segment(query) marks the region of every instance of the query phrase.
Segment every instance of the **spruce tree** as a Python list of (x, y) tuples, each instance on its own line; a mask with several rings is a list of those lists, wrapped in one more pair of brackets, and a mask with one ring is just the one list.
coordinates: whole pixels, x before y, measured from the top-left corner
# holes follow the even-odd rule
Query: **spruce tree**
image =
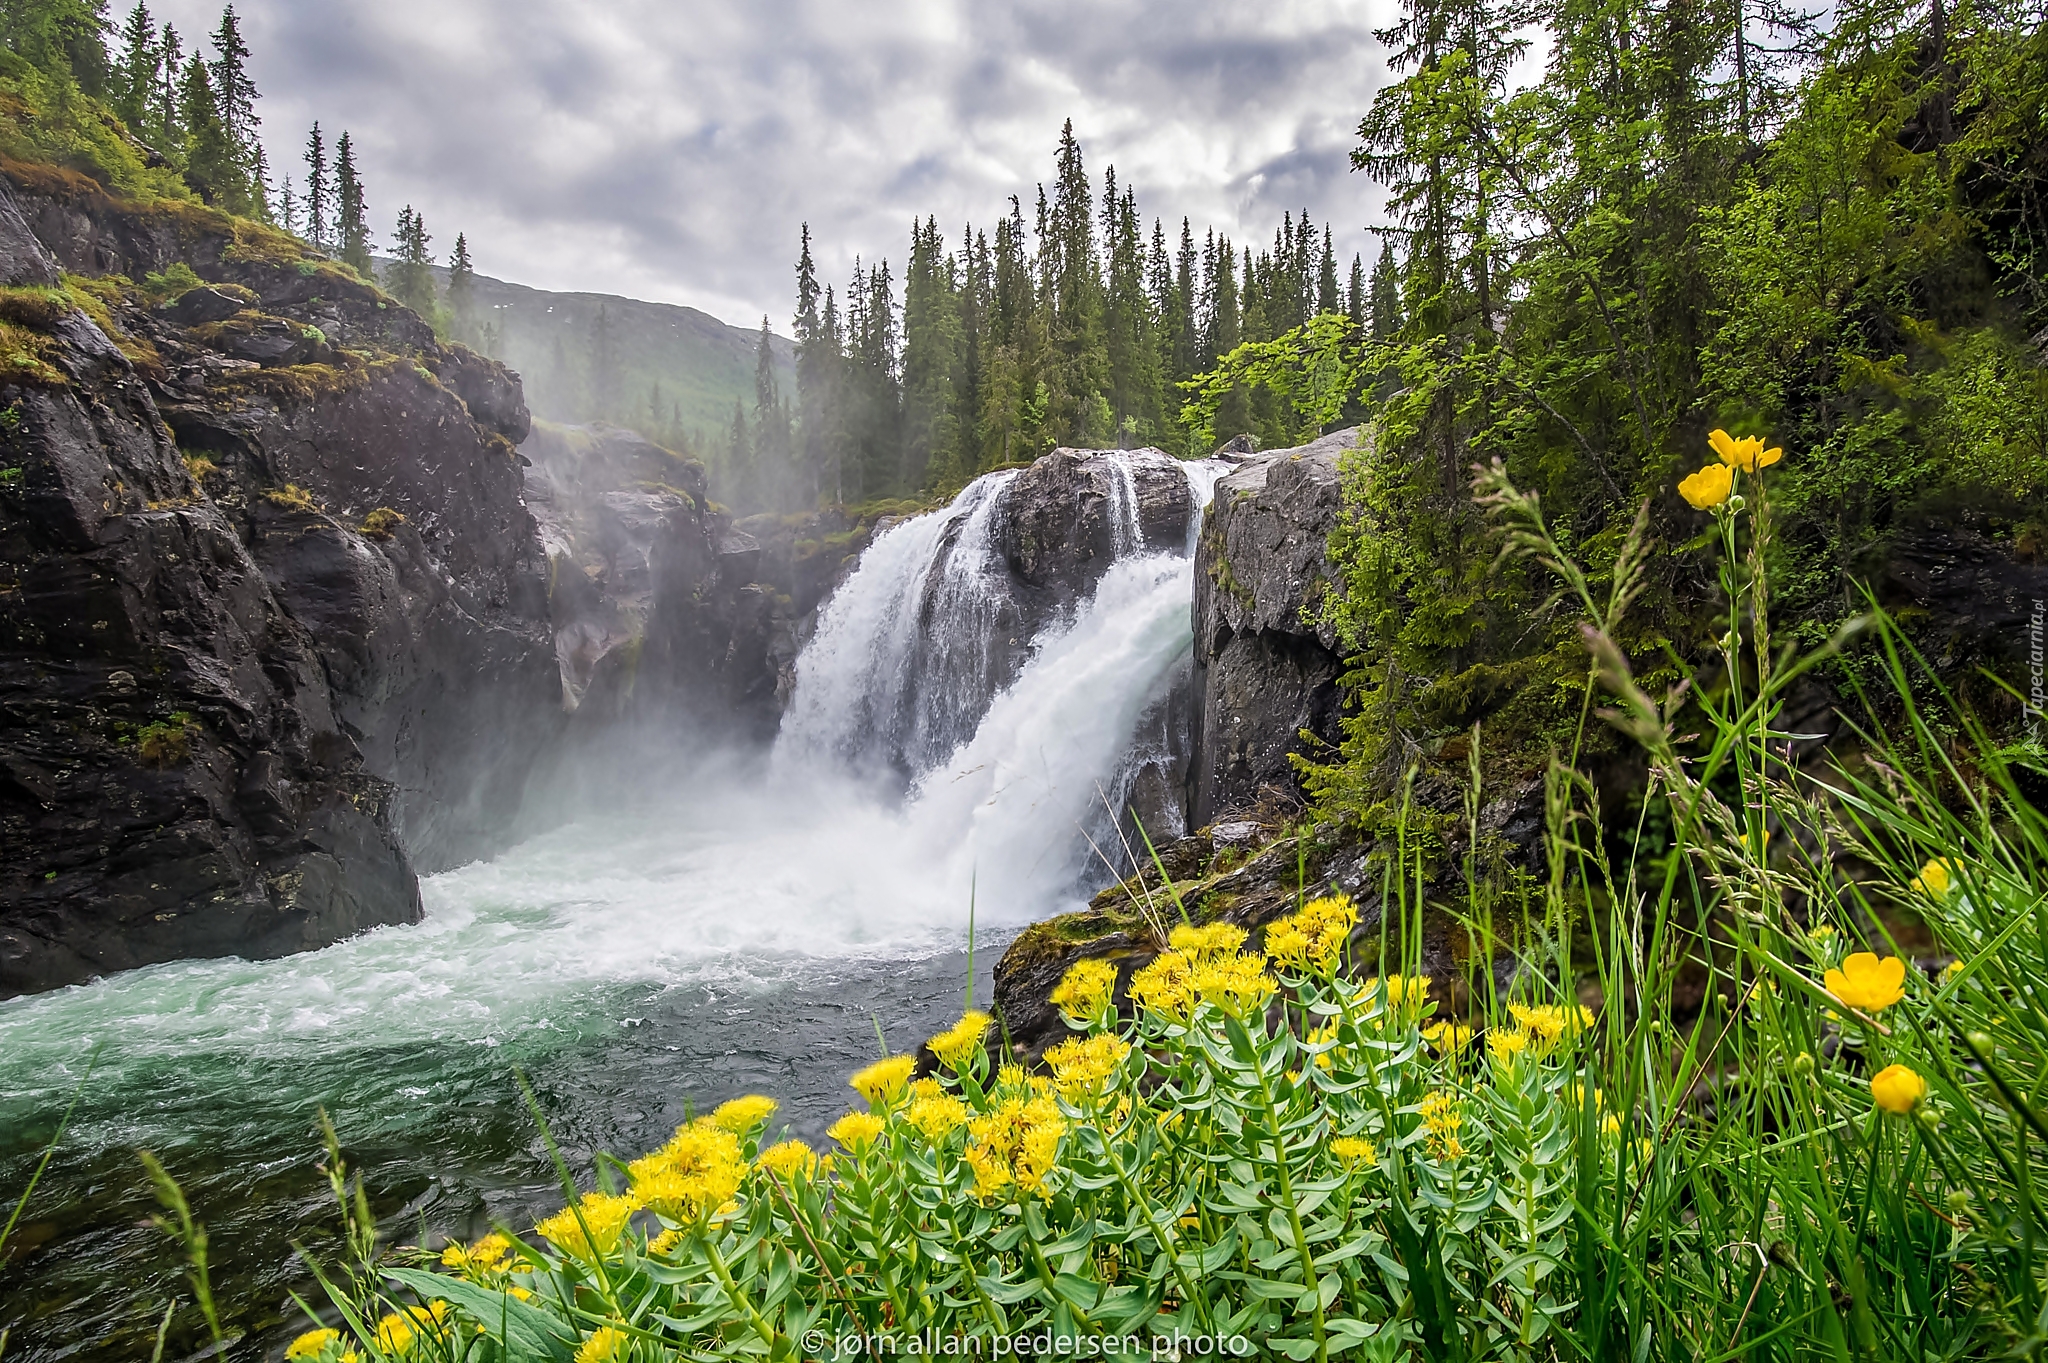
[(955, 261), (946, 253), (935, 220), (928, 218), (922, 225), (913, 221), (911, 250), (905, 276), (902, 371), (903, 425), (902, 459), (894, 481), (898, 490), (909, 491), (953, 481), (959, 472), (955, 404), (961, 340), (959, 301), (956, 292)]
[(239, 30), (239, 21), (231, 3), (224, 8), (212, 42), (216, 55), (208, 66), (218, 104), (219, 120), (230, 142), (242, 160), (247, 172), (254, 178), (255, 162), (260, 153), (258, 134), (261, 121), (253, 106), (260, 95), (247, 71), (246, 62), (250, 54)]
[(775, 374), (769, 318), (763, 315), (756, 354), (753, 462), (756, 473), (754, 492), (758, 509), (777, 509), (788, 504), (792, 484), (791, 455), (791, 420), (788, 406), (781, 396)]
[(1318, 270), (1318, 293), (1316, 311), (1323, 314), (1342, 312), (1344, 304), (1339, 291), (1331, 229), (1325, 224)]
[(207, 64), (196, 54), (188, 61), (181, 84), (181, 114), (187, 142), (184, 178), (205, 203), (234, 212), (248, 213), (249, 185), (240, 150), (233, 143), (219, 117), (217, 96)]
[(459, 233), (450, 257), (447, 291), (451, 335), (463, 344), (477, 344), (475, 309), (475, 275), (465, 234)]
[(334, 176), (336, 228), (340, 260), (366, 279), (373, 278), (372, 249), (367, 223), (367, 211), (363, 187), (356, 167), (351, 134), (345, 130), (336, 144)]
[(307, 173), (305, 201), (306, 215), (305, 239), (316, 248), (326, 252), (332, 250), (329, 228), (331, 201), (329, 191), (329, 171), (326, 148), (318, 121), (310, 129), (305, 154)]
[(163, 27), (157, 48), (156, 86), (153, 99), (154, 109), (150, 120), (149, 132), (159, 151), (176, 163), (184, 157), (185, 139), (180, 114), (180, 83), (184, 61), (181, 37), (168, 21)]
[(734, 505), (751, 509), (757, 503), (757, 474), (744, 410), (740, 400), (735, 397), (731, 425), (725, 455), (725, 482)]
[(1403, 330), (1404, 322), (1401, 302), (1400, 273), (1393, 249), (1392, 240), (1383, 238), (1381, 254), (1372, 273), (1370, 287), (1370, 330), (1375, 339), (1384, 341), (1393, 339)]
[(424, 226), (423, 218), (408, 204), (402, 210), (398, 220), (393, 262), (387, 276), (392, 296), (430, 322), (435, 318), (437, 302), (431, 267), (433, 258), (428, 249), (431, 238)]
[(1048, 305), (1047, 420), (1057, 439), (1081, 445), (1101, 445), (1112, 437), (1113, 418), (1106, 397), (1108, 360), (1103, 329), (1104, 300), (1100, 264), (1095, 250), (1092, 193), (1083, 165), (1082, 150), (1069, 119), (1064, 125), (1056, 158), (1054, 189), (1049, 206), (1041, 197), (1039, 256), (1040, 286)]
[(154, 20), (143, 0), (137, 0), (121, 32), (121, 54), (113, 69), (110, 90), (112, 107), (133, 132), (146, 137), (154, 108), (160, 54)]
[(1351, 265), (1347, 290), (1345, 310), (1354, 325), (1363, 328), (1367, 321), (1368, 298), (1362, 257), (1356, 253)]
[(798, 409), (797, 428), (807, 500), (814, 501), (826, 486), (832, 486), (837, 500), (836, 474), (831, 474), (835, 453), (831, 422), (836, 413), (835, 378), (839, 358), (837, 337), (829, 338), (820, 309), (821, 291), (812, 254), (808, 223), (802, 226), (800, 259), (797, 263), (797, 307), (794, 320)]

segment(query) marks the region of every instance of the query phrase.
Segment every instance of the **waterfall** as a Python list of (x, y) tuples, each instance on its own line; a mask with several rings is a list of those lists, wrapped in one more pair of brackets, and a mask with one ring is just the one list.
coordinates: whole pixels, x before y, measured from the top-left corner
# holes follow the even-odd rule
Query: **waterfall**
[[(1102, 452), (1110, 474), (1106, 515), (1114, 557), (1090, 595), (1029, 639), (1012, 639), (1022, 620), (1000, 551), (991, 536), (1010, 471), (978, 478), (946, 508), (897, 524), (879, 536), (821, 613), (818, 629), (797, 663), (797, 684), (774, 759), (785, 779), (807, 768), (870, 776), (879, 768), (894, 771), (903, 787), (906, 838), (937, 877), (962, 883), (973, 877), (983, 903), (1037, 913), (1090, 876), (1090, 838), (1114, 856), (1117, 817), (1148, 766), (1163, 776), (1185, 740), (1170, 698), (1187, 677), (1191, 644), (1192, 556), (1203, 510), (1225, 465), (1210, 461), (1179, 463), (1195, 508), (1177, 553), (1146, 552), (1134, 451)], [(1004, 649), (1023, 649), (1021, 667)]]
[(993, 647), (1004, 603), (994, 581), (997, 564), (989, 533), (999, 491), (1018, 475), (1010, 469), (977, 478), (944, 509), (905, 520), (876, 536), (853, 573), (824, 604), (815, 634), (797, 661), (797, 682), (774, 755), (781, 767), (835, 765), (864, 775), (891, 770), (908, 775), (951, 749), (987, 700), (996, 663)]

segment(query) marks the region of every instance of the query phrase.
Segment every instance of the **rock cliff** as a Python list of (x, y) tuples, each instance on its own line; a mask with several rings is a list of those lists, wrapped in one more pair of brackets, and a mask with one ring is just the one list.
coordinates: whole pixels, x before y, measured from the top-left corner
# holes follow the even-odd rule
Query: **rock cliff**
[(1198, 826), (1268, 798), (1291, 804), (1300, 792), (1288, 755), (1301, 749), (1303, 730), (1326, 742), (1336, 742), (1342, 702), (1338, 681), (1343, 667), (1333, 630), (1317, 620), (1317, 609), (1334, 578), (1324, 547), (1341, 511), (1340, 457), (1358, 443), (1359, 429), (1330, 434), (1306, 446), (1255, 455), (1219, 481), (1201, 531), (1195, 563), (1193, 755), (1189, 781), (1190, 824)]

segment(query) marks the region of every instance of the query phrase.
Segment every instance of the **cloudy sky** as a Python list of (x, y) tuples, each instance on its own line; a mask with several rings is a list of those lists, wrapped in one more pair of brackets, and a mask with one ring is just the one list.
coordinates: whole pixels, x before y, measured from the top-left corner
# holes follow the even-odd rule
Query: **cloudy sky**
[[(1214, 225), (1241, 240), (1267, 241), (1287, 208), (1331, 222), (1342, 256), (1377, 250), (1363, 228), (1376, 219), (1376, 187), (1347, 168), (1353, 130), (1386, 72), (1370, 28), (1386, 22), (1392, 0), (717, 0), (241, 0), (273, 172), (302, 179), (304, 130), (313, 122), (354, 134), (380, 246), (404, 203), (422, 211), (440, 253), (464, 230), (481, 272), (544, 288), (610, 292), (695, 306), (744, 326), (766, 313), (786, 332), (800, 225), (808, 220), (827, 279), (844, 279), (856, 256), (902, 258), (912, 215), (934, 214), (949, 237), (967, 220), (991, 224), (1013, 192), (1030, 206), (1065, 118), (1072, 117), (1097, 187), (1107, 164), (1137, 190), (1141, 213)], [(218, 0), (157, 0), (151, 7), (190, 39), (216, 26)]]

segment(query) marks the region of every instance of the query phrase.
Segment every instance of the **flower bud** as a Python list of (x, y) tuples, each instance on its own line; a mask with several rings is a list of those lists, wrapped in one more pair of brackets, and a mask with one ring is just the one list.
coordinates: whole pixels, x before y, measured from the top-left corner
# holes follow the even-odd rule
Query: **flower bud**
[(1988, 1058), (1994, 1050), (1994, 1042), (1992, 1037), (1987, 1033), (1981, 1030), (1973, 1030), (1966, 1035), (1971, 1048), (1981, 1056)]
[(1731, 497), (1727, 504), (1728, 509), (1731, 514), (1739, 513), (1745, 509), (1746, 503), (1742, 495), (1738, 494)]
[(1967, 1190), (1961, 1189), (1951, 1189), (1946, 1196), (1946, 1204), (1951, 1213), (1958, 1214), (1965, 1212), (1970, 1206), (1970, 1196)]
[(1815, 1064), (1814, 1058), (1810, 1052), (1803, 1051), (1794, 1059), (1793, 1066), (1794, 1072), (1803, 1077), (1809, 1076), (1814, 1072)]

